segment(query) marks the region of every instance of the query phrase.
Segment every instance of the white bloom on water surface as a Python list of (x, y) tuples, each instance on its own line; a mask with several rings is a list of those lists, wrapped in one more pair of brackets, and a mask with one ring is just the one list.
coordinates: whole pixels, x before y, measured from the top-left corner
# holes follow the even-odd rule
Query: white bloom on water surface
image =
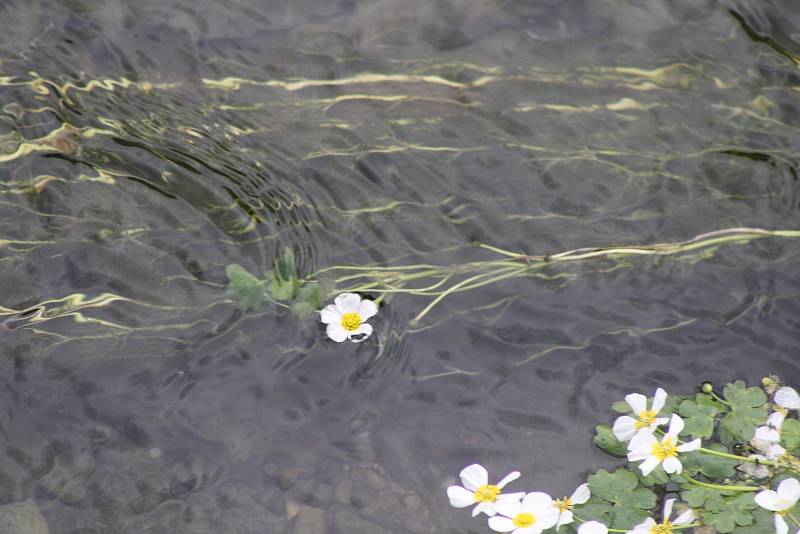
[(582, 484), (568, 497), (553, 500), (553, 506), (557, 509), (559, 513), (556, 527), (559, 528), (563, 525), (568, 524), (573, 522), (573, 515), (572, 508), (577, 504), (584, 504), (589, 500), (591, 493), (588, 484)]
[(694, 512), (690, 509), (682, 513), (673, 521), (670, 520), (675, 499), (668, 499), (664, 505), (662, 523), (657, 523), (652, 518), (648, 518), (628, 532), (627, 534), (673, 534), (673, 527), (689, 524), (694, 520)]
[(684, 420), (678, 415), (673, 413), (668, 430), (661, 441), (645, 429), (640, 430), (630, 441), (627, 455), (629, 461), (643, 461), (638, 467), (645, 476), (661, 465), (666, 473), (681, 473), (682, 465), (678, 457), (678, 453), (693, 451), (701, 447), (701, 442), (699, 438), (684, 444), (678, 445), (678, 437), (684, 426)]
[(667, 394), (662, 388), (658, 388), (655, 393), (652, 405), (648, 410), (647, 403), (647, 399), (644, 395), (637, 393), (633, 393), (626, 396), (625, 399), (636, 417), (622, 416), (616, 419), (613, 426), (613, 432), (617, 439), (621, 441), (628, 441), (634, 437), (639, 430), (646, 429), (651, 432), (655, 430), (660, 424), (665, 424), (670, 420), (667, 418), (658, 418), (657, 416), (663, 407), (667, 398)]
[(511, 532), (515, 534), (538, 534), (543, 531), (554, 526), (558, 522), (559, 510), (553, 506), (552, 498), (544, 492), (535, 492), (526, 494), (522, 501), (503, 501), (497, 503), (496, 508), (498, 515), (489, 518), (489, 527), (498, 532)]
[(582, 523), (578, 529), (578, 534), (608, 534), (608, 527), (602, 523), (595, 521), (588, 521), (583, 523)]
[(374, 329), (365, 321), (377, 314), (378, 308), (374, 301), (361, 298), (357, 293), (342, 293), (335, 298), (335, 303), (327, 306), (319, 312), (322, 323), (327, 325), (326, 332), (328, 336), (337, 343), (349, 338), (352, 342), (359, 342), (368, 338)]
[(797, 391), (793, 388), (786, 386), (776, 391), (774, 398), (774, 402), (780, 406), (789, 409), (800, 410), (800, 396)]
[(496, 514), (496, 506), (503, 502), (517, 502), (526, 494), (523, 492), (503, 494), (502, 489), (509, 483), (520, 477), (520, 472), (516, 471), (510, 473), (496, 484), (489, 484), (487, 470), (479, 464), (474, 464), (465, 468), (459, 473), (463, 486), (451, 486), (447, 488), (447, 494), (452, 506), (462, 508), (477, 504), (472, 513), (473, 517), (482, 512), (492, 516)]
[(768, 418), (765, 425), (756, 428), (753, 439), (751, 439), (750, 444), (764, 459), (773, 460), (780, 458), (786, 453), (786, 449), (779, 445), (781, 427), (786, 416), (785, 411), (774, 411)]
[(764, 490), (755, 495), (755, 501), (758, 505), (767, 510), (775, 512), (775, 526), (777, 534), (786, 534), (788, 531), (788, 526), (782, 516), (787, 512), (793, 508), (800, 498), (800, 481), (794, 478), (789, 478), (780, 482), (776, 490)]

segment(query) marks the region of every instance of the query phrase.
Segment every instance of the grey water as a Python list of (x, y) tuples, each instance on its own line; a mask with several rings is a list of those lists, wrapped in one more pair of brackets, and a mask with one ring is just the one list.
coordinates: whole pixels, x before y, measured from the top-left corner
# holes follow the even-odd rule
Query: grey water
[(727, 227), (798, 228), (800, 5), (776, 0), (157, 0), (1, 0), (0, 16), (0, 505), (27, 506), (16, 527), (22, 534), (263, 534), (487, 532), (485, 523), (449, 506), (444, 492), (462, 467), (479, 461), (498, 477), (518, 468), (524, 475), (512, 487), (568, 495), (592, 470), (615, 463), (592, 445), (593, 425), (613, 420), (610, 404), (632, 391), (690, 393), (702, 380), (755, 382), (770, 372), (797, 386), (799, 312), (798, 241), (774, 239), (724, 245), (691, 256), (590, 261), (480, 288), (445, 300), (418, 325), (409, 322), (429, 301), (404, 294), (384, 301), (371, 338), (360, 344), (331, 342), (315, 317), (300, 320), (276, 307), (244, 312), (225, 293), (227, 263), (263, 274), (283, 247), (292, 247), (304, 274), (333, 265), (453, 264), (493, 257), (471, 246), (476, 241), (531, 254), (553, 254), (573, 248), (675, 242)]

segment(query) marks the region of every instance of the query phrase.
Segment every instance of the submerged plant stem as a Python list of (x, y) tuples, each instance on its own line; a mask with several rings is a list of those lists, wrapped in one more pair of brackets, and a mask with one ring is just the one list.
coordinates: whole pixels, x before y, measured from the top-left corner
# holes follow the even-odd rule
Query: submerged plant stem
[(750, 486), (725, 485), (702, 482), (686, 475), (682, 475), (691, 484), (706, 488), (724, 491), (734, 491), (747, 492), (758, 491), (762, 489), (762, 487)]
[(710, 449), (699, 447), (698, 451), (711, 455), (743, 462), (753, 463), (775, 467), (778, 465), (776, 462), (768, 460), (763, 460), (717, 451)]

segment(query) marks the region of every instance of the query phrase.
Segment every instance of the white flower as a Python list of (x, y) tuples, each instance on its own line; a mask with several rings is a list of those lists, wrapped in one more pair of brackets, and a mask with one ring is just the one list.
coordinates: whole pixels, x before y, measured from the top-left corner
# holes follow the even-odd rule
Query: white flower
[(775, 411), (767, 418), (767, 424), (756, 428), (753, 439), (750, 442), (751, 446), (767, 460), (774, 460), (779, 458), (785, 454), (786, 450), (779, 445), (780, 439), (780, 430), (786, 415), (784, 411)]
[(558, 510), (553, 506), (551, 497), (543, 492), (534, 492), (526, 495), (521, 502), (513, 501), (504, 501), (498, 502), (496, 508), (499, 515), (489, 518), (489, 527), (498, 532), (513, 532), (513, 534), (537, 534), (555, 525), (558, 519)]
[(588, 484), (582, 484), (573, 492), (571, 496), (560, 499), (553, 500), (553, 505), (559, 512), (556, 528), (558, 529), (563, 525), (568, 524), (573, 522), (573, 514), (572, 509), (575, 504), (584, 504), (589, 500), (591, 493)]
[(660, 534), (672, 534), (673, 527), (691, 523), (694, 519), (694, 512), (690, 509), (679, 515), (674, 521), (670, 521), (670, 517), (672, 513), (673, 505), (676, 499), (668, 499), (664, 504), (662, 524), (657, 523), (651, 518), (647, 518), (641, 523), (637, 525), (630, 531), (626, 534), (648, 534), (656, 532)]
[(684, 427), (684, 422), (679, 415), (673, 413), (668, 431), (660, 441), (645, 429), (636, 434), (630, 442), (628, 449), (628, 461), (635, 461), (645, 460), (638, 466), (642, 473), (646, 476), (661, 464), (666, 473), (681, 473), (682, 465), (678, 458), (678, 452), (688, 452), (700, 448), (702, 442), (699, 438), (687, 443), (678, 446), (678, 436)]
[(656, 418), (664, 405), (668, 394), (662, 388), (658, 388), (655, 393), (651, 409), (647, 410), (647, 399), (644, 395), (637, 393), (627, 395), (625, 399), (636, 417), (622, 416), (616, 419), (613, 426), (613, 432), (617, 439), (621, 441), (628, 441), (640, 430), (645, 428), (652, 432), (660, 425), (666, 423), (670, 420), (666, 418)]
[(782, 481), (778, 486), (777, 491), (771, 490), (764, 490), (755, 495), (755, 501), (759, 506), (775, 513), (775, 526), (777, 534), (786, 534), (788, 531), (788, 526), (782, 516), (786, 512), (793, 508), (800, 498), (800, 481), (793, 478), (789, 478)]
[(459, 474), (464, 487), (458, 486), (451, 486), (446, 489), (451, 505), (458, 508), (467, 507), (477, 503), (472, 513), (473, 517), (482, 512), (492, 517), (496, 513), (495, 506), (501, 502), (509, 501), (517, 502), (526, 494), (522, 492), (502, 495), (501, 490), (509, 483), (519, 478), (521, 472), (515, 471), (505, 476), (501, 481), (494, 485), (488, 484), (488, 472), (484, 467), (478, 464), (473, 464), (463, 469)]
[(800, 396), (796, 390), (787, 386), (779, 389), (774, 396), (774, 402), (780, 406), (789, 409), (800, 410)]
[(582, 524), (578, 529), (578, 534), (608, 534), (608, 527), (602, 523), (595, 521), (587, 521)]
[(377, 314), (378, 309), (376, 303), (370, 300), (363, 300), (358, 294), (350, 293), (343, 293), (335, 298), (335, 303), (327, 306), (319, 312), (322, 323), (327, 324), (326, 333), (335, 342), (341, 342), (348, 338), (354, 342), (359, 342), (368, 338), (374, 329), (364, 321)]

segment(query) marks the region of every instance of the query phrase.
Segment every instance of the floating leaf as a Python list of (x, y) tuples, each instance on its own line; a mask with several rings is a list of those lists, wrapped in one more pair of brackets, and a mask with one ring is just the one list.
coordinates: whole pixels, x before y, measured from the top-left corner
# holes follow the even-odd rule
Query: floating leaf
[(800, 427), (800, 421), (793, 419), (786, 419), (781, 426), (781, 440), (785, 448), (795, 455), (800, 453)]
[(588, 483), (593, 495), (613, 504), (609, 515), (611, 527), (625, 529), (633, 527), (649, 515), (646, 511), (656, 506), (656, 495), (649, 489), (638, 487), (638, 476), (627, 469), (621, 468), (612, 473), (602, 469), (589, 477)]
[(596, 426), (596, 433), (594, 438), (594, 442), (598, 447), (612, 456), (621, 457), (625, 457), (627, 454), (627, 444), (618, 440), (613, 433), (612, 429), (607, 425), (601, 424)]
[(682, 401), (678, 407), (678, 412), (684, 418), (685, 426), (684, 432), (694, 437), (705, 438), (710, 438), (714, 431), (714, 416), (720, 413), (720, 409), (717, 405), (705, 403), (706, 399), (710, 398), (708, 395), (698, 394), (695, 399), (689, 399)]
[(767, 411), (766, 405), (767, 399), (765, 394), (760, 388), (754, 387), (747, 388), (743, 381), (737, 381), (724, 387), (724, 397), (730, 405), (730, 412), (723, 417), (719, 424), (720, 441), (729, 446), (735, 443), (748, 441), (753, 438), (755, 427), (766, 419)]
[(723, 509), (725, 505), (725, 501), (722, 494), (719, 490), (696, 486), (691, 486), (691, 488), (680, 493), (682, 498), (691, 508), (702, 508), (709, 512), (715, 513)]
[(266, 299), (266, 290), (265, 283), (257, 278), (239, 265), (235, 264), (226, 265), (226, 273), (229, 279), (227, 287), (227, 291), (239, 304), (244, 309), (251, 309), (256, 308), (262, 304)]
[[(701, 473), (710, 479), (723, 479), (735, 476), (738, 462), (735, 460), (724, 458), (699, 451), (693, 451), (679, 455), (685, 469), (692, 473)], [(706, 448), (720, 452), (728, 452), (725, 447), (717, 443), (706, 444)]]
[(754, 524), (755, 520), (751, 511), (759, 507), (755, 502), (752, 494), (743, 494), (730, 499), (726, 499), (721, 509), (717, 512), (712, 512), (708, 510), (701, 510), (701, 516), (702, 522), (707, 525), (713, 525), (717, 531), (723, 534), (730, 533), (738, 526), (746, 526)]
[(267, 273), (270, 284), (268, 287), (269, 295), (275, 300), (280, 302), (292, 300), (298, 287), (299, 283), (296, 279), (288, 280), (284, 279), (276, 273), (278, 271), (271, 271)]
[(292, 281), (298, 278), (293, 250), (289, 247), (285, 247), (282, 254), (277, 257), (274, 262), (277, 277), (284, 281)]

